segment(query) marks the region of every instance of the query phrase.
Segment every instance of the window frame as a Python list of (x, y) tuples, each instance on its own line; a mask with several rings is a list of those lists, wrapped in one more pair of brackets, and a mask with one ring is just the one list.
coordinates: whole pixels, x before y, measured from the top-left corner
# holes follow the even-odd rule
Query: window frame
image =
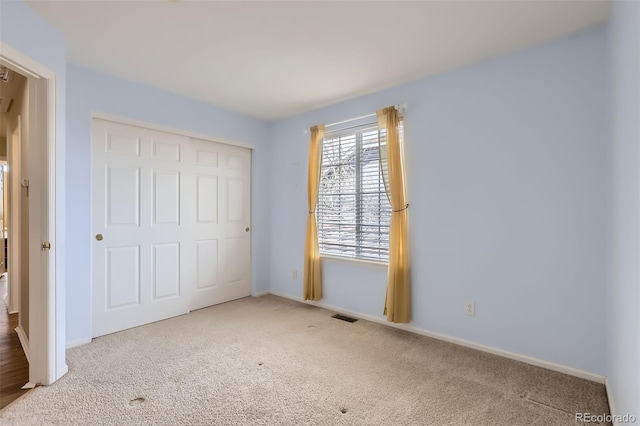
[[(319, 187), (316, 208), (316, 220), (318, 231), (318, 241), (321, 258), (344, 261), (351, 261), (381, 265), (387, 265), (389, 256), (389, 235), (391, 216), (391, 209), (382, 173), (381, 150), (386, 148), (386, 139), (379, 130), (377, 122), (369, 122), (328, 132), (323, 136), (322, 145), (322, 159), (320, 169)], [(354, 181), (353, 192), (345, 193), (330, 192), (327, 196), (323, 191), (324, 173), (328, 166), (324, 163), (326, 144), (338, 147), (339, 155), (336, 167), (347, 167), (353, 160), (354, 168)], [(321, 205), (325, 197), (353, 195), (353, 209), (354, 221), (340, 221), (333, 223), (338, 229), (338, 236), (328, 242), (325, 238), (325, 225), (332, 223), (325, 217), (331, 213), (331, 209), (324, 209)], [(362, 158), (367, 148), (365, 138), (374, 138), (377, 149), (377, 183), (375, 178), (365, 184), (363, 175), (369, 173), (368, 177), (376, 176), (375, 172), (364, 172), (365, 167), (371, 163)], [(342, 225), (355, 227), (350, 236), (354, 241), (351, 254), (348, 249), (340, 250), (332, 250), (326, 246), (343, 247), (350, 247), (341, 243), (343, 238), (339, 233)], [(374, 201), (377, 193), (377, 200), (374, 204), (377, 208), (370, 211), (377, 217), (374, 223), (366, 223), (365, 218), (365, 197), (373, 195)], [(352, 160), (343, 163), (342, 151), (344, 139), (354, 138)], [(365, 238), (373, 236), (373, 242), (377, 238), (378, 242), (368, 245)], [(367, 227), (378, 228), (376, 232), (366, 232)], [(378, 190), (368, 190), (366, 185), (370, 185)], [(367, 254), (367, 249), (371, 252), (377, 251), (377, 255)]]

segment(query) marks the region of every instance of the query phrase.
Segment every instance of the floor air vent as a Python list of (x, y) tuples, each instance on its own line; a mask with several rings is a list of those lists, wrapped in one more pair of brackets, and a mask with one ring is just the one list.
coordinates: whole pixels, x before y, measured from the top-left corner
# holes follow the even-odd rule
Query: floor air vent
[(358, 320), (359, 319), (340, 314), (336, 314), (331, 317), (334, 318), (351, 323), (358, 321)]

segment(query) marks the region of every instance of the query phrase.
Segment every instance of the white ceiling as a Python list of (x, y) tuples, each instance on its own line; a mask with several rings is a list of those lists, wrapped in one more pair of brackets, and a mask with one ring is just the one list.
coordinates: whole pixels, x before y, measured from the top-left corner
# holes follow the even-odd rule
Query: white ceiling
[(180, 1), (28, 1), (29, 5), (65, 34), (68, 39), (70, 60), (81, 65), (214, 104), (227, 109), (265, 120), (274, 120), (448, 70), (565, 35), (605, 21), (608, 16), (610, 3), (605, 1), (443, 1), (414, 2), (318, 1), (314, 2)]

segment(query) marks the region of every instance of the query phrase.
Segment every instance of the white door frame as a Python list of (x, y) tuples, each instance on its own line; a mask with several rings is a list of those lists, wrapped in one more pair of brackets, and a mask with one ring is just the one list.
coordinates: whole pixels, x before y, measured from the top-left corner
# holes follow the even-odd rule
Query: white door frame
[[(30, 238), (30, 243), (39, 245), (48, 240), (51, 247), (40, 266), (40, 279), (29, 281), (29, 346), (30, 350), (29, 381), (34, 384), (49, 385), (67, 373), (67, 364), (58, 358), (64, 357), (64, 347), (65, 312), (56, 309), (57, 306), (64, 306), (64, 292), (57, 291), (56, 272), (57, 249), (56, 244), (56, 170), (57, 163), (56, 152), (56, 105), (57, 101), (56, 84), (56, 73), (12, 47), (0, 42), (0, 63), (24, 75), (31, 81), (35, 81), (38, 87), (46, 90), (46, 102), (36, 101), (36, 110), (30, 107), (30, 113), (34, 110), (38, 116), (30, 121), (30, 136), (36, 150), (32, 149), (30, 155), (38, 154), (42, 159), (42, 167), (47, 173), (35, 173), (31, 175), (30, 186), (39, 185), (46, 191), (47, 197), (43, 201), (43, 220), (39, 221), (40, 229), (30, 229), (30, 235), (35, 236), (42, 235), (43, 242), (38, 237)], [(38, 99), (43, 99), (42, 92)], [(58, 370), (57, 365), (63, 366)]]
[[(9, 239), (7, 248), (8, 256), (8, 264), (4, 266), (12, 273), (8, 283), (9, 313), (15, 313), (19, 312), (20, 306), (20, 278), (21, 270), (19, 261), (20, 255), (20, 238), (15, 238), (15, 235), (19, 235), (21, 219), (19, 212), (20, 207), (19, 190), (16, 197), (16, 185), (19, 185), (20, 159), (21, 133), (22, 118), (19, 114), (12, 123), (9, 123), (8, 133), (6, 142), (7, 146), (7, 164), (11, 163), (12, 170), (7, 174), (9, 178), (5, 185), (5, 191), (9, 192), (8, 201), (7, 224), (5, 224), (8, 230), (14, 237)], [(17, 153), (14, 150), (14, 133), (19, 141)], [(28, 358), (27, 350), (25, 347), (25, 354)], [(25, 342), (21, 341), (24, 348)]]

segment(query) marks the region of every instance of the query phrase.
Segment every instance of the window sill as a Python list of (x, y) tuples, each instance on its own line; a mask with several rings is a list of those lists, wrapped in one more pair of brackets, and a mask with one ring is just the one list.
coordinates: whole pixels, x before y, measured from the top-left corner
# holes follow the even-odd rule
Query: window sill
[(326, 260), (331, 262), (342, 263), (355, 264), (365, 266), (370, 266), (387, 269), (388, 267), (388, 262), (363, 259), (331, 255), (320, 255), (321, 261), (325, 261)]

